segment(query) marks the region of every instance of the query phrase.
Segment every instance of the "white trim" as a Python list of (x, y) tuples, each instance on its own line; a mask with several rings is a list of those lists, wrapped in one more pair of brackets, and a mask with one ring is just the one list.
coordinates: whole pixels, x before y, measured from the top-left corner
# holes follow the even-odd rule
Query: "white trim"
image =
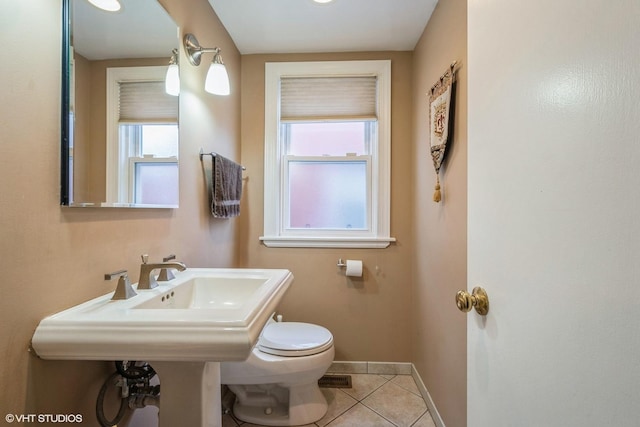
[(296, 247), (300, 248), (307, 247), (332, 248), (367, 248), (378, 249), (388, 247), (390, 243), (395, 242), (396, 238), (369, 238), (347, 237), (322, 237), (272, 236), (261, 236), (259, 239), (268, 247)]
[(412, 370), (411, 374), (417, 386), (419, 391), (423, 398), (431, 416), (434, 422), (437, 427), (446, 427), (431, 397), (414, 364), (412, 362)]
[[(396, 239), (390, 237), (391, 111), (391, 60), (376, 60), (372, 61), (333, 61), (313, 62), (265, 63), (265, 143), (264, 176), (264, 234), (260, 239), (268, 247), (326, 247), (381, 248), (386, 247)], [(282, 179), (284, 175), (280, 142), (280, 103), (279, 90), (281, 78), (291, 76), (326, 77), (351, 75), (376, 75), (378, 83), (378, 127), (378, 138), (374, 139), (371, 148), (371, 153), (376, 153), (371, 163), (372, 170), (377, 171), (372, 178), (371, 193), (371, 204), (378, 208), (371, 211), (370, 222), (371, 231), (367, 237), (345, 236), (304, 237), (294, 236), (284, 231), (282, 214), (284, 210)]]

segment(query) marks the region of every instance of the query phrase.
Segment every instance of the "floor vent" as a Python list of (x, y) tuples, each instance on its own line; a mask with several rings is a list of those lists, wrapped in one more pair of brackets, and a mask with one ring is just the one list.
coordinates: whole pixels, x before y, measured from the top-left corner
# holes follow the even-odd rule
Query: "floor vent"
[(318, 380), (319, 387), (328, 388), (351, 388), (352, 386), (351, 375), (326, 375)]

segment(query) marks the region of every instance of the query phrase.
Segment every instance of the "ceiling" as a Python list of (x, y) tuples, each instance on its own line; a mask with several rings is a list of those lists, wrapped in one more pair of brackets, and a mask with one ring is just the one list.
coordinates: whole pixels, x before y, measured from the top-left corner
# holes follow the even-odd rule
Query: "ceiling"
[(319, 4), (311, 0), (208, 0), (235, 43), (241, 54), (275, 53), (329, 52), (400, 50), (413, 50), (423, 31), (435, 7), (437, 0), (338, 0), (325, 4)]
[(179, 41), (176, 25), (168, 14), (156, 0), (121, 0), (122, 10), (116, 13), (103, 11), (91, 5), (86, 0), (71, 0), (72, 36), (75, 51), (90, 60), (98, 60), (122, 58), (148, 58), (165, 57), (169, 60), (172, 49), (178, 47)]
[[(208, 0), (234, 41), (241, 54), (272, 53), (331, 52), (401, 50), (413, 50), (425, 27), (438, 0), (336, 0), (327, 4), (319, 4), (311, 0)], [(175, 24), (156, 0), (121, 0), (124, 9), (116, 14), (100, 11), (83, 0), (71, 0), (72, 8), (74, 48), (90, 60), (120, 58), (151, 57), (170, 57), (171, 50), (179, 44)]]

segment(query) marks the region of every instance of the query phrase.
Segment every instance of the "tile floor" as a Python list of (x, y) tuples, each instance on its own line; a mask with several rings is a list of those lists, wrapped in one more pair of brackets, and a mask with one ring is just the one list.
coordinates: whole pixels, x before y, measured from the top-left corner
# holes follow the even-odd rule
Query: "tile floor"
[[(417, 427), (436, 427), (411, 375), (350, 374), (352, 378), (352, 388), (321, 388), (330, 406), (327, 413), (321, 420), (303, 427)], [(254, 424), (244, 423), (235, 419), (230, 413), (223, 417), (223, 427), (263, 427)]]

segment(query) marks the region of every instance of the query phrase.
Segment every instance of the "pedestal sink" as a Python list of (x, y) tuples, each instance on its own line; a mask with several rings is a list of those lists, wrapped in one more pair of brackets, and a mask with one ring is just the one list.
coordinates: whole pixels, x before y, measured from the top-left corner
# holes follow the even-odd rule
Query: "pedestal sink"
[(293, 275), (286, 269), (210, 269), (190, 268), (178, 274), (176, 278), (150, 290), (139, 290), (137, 295), (127, 300), (111, 300), (112, 292), (45, 318), (39, 324), (32, 339), (32, 346), (38, 356), (44, 359), (67, 360), (143, 360), (149, 362), (158, 373), (161, 383), (160, 426), (221, 426), (219, 361), (246, 360), (258, 339), (259, 334), (293, 280)]

